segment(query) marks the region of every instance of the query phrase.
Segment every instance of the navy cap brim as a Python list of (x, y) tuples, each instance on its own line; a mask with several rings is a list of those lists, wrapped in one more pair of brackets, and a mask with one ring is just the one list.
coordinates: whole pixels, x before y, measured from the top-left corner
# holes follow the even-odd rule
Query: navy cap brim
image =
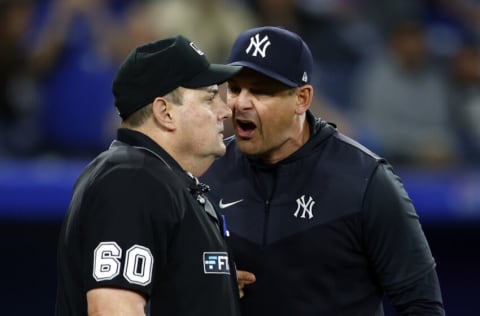
[(226, 65), (214, 64), (210, 64), (208, 68), (187, 81), (182, 83), (182, 86), (188, 88), (196, 88), (208, 86), (215, 84), (220, 84), (226, 81), (239, 72), (243, 68), (240, 66)]
[(270, 71), (269, 70), (258, 65), (247, 61), (238, 61), (230, 63), (227, 65), (234, 66), (240, 66), (244, 67), (249, 68), (269, 77), (278, 81), (290, 87), (298, 87), (298, 84), (284, 77), (277, 73)]

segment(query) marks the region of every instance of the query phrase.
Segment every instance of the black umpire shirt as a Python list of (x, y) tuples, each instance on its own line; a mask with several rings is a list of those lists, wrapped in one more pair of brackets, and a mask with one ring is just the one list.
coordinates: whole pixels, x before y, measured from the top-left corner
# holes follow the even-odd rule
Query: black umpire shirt
[(58, 286), (56, 315), (87, 315), (86, 292), (95, 288), (109, 287), (127, 289), (141, 294), (149, 301), (150, 315), (238, 315), (238, 293), (234, 266), (230, 261), (222, 229), (222, 221), (204, 195), (206, 188), (195, 178), (184, 171), (173, 158), (147, 136), (131, 130), (119, 129), (117, 138), (108, 150), (101, 154), (89, 164), (76, 182), (73, 195), (60, 236), (58, 252)]

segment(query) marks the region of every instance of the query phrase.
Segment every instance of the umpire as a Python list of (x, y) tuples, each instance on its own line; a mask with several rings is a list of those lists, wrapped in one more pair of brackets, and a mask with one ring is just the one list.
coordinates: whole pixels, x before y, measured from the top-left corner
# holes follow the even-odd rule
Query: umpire
[(241, 67), (210, 64), (201, 50), (185, 37), (180, 35), (139, 46), (133, 50), (120, 67), (113, 82), (113, 92), (122, 123), (110, 148), (96, 157), (85, 169), (76, 182), (70, 205), (60, 234), (58, 252), (58, 289), (55, 315), (212, 315), (238, 315), (238, 291), (234, 266), (228, 254), (222, 220), (204, 194), (209, 188), (197, 180), (213, 162), (215, 158), (224, 154), (223, 134), (224, 120), (231, 117), (231, 111), (219, 96), (218, 85), (236, 73)]

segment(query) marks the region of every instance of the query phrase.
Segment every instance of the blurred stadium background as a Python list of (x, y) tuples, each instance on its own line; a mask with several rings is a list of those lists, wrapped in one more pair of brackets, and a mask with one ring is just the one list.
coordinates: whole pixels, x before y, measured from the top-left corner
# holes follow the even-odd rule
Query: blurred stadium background
[[(118, 64), (135, 45), (157, 38), (181, 33), (194, 40), (213, 62), (225, 62), (233, 39), (245, 28), (269, 24), (284, 26), (302, 35), (311, 48), (316, 62), (315, 77), (316, 97), (313, 112), (335, 123), (341, 131), (357, 139), (390, 161), (401, 178), (416, 207), (437, 262), (447, 315), (480, 315), (477, 301), (480, 296), (480, 113), (480, 0), (176, 0), (138, 1), (116, 0), (0, 0), (0, 225), (2, 285), (1, 289), (2, 315), (52, 315), (55, 298), (57, 234), (69, 201), (75, 179), (91, 158), (109, 145), (119, 120), (114, 110), (110, 88), (113, 75)], [(387, 308), (387, 315), (395, 314)]]

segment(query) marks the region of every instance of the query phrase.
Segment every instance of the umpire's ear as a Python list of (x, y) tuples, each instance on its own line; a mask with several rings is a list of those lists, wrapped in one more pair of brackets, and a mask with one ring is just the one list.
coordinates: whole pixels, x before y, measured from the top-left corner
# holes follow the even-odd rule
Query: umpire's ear
[(162, 97), (157, 97), (153, 102), (152, 107), (153, 117), (155, 122), (160, 128), (165, 129), (169, 131), (172, 131), (176, 129), (175, 123), (171, 114), (171, 110), (174, 105), (166, 99)]

